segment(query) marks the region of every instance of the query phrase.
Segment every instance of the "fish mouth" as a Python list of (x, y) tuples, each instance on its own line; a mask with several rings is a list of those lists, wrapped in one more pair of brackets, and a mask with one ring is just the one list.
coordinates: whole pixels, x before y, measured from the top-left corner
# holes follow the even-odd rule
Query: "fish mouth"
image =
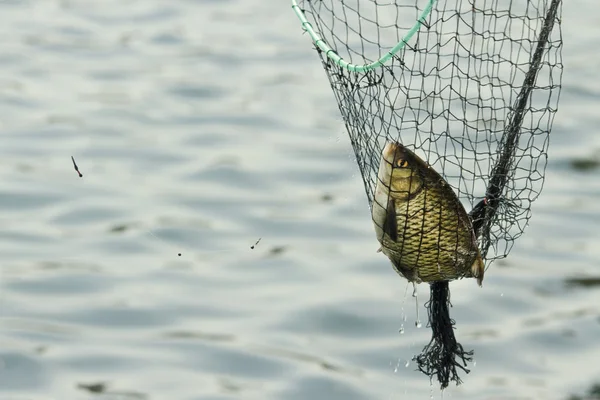
[(384, 159), (393, 165), (395, 156), (397, 154), (401, 156), (402, 155), (404, 150), (404, 146), (401, 144), (397, 142), (388, 142), (385, 146), (383, 152), (382, 152)]

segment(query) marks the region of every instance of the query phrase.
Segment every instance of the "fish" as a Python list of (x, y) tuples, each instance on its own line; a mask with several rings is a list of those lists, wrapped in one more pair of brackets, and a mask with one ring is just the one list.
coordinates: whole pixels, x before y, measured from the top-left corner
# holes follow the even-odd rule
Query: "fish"
[(485, 269), (471, 220), (454, 191), (442, 176), (412, 151), (396, 141), (388, 141), (382, 151), (372, 208), (372, 218), (378, 240), (381, 246), (378, 250), (388, 257), (397, 273), (414, 283), (444, 281), (466, 278), (476, 278), (478, 285), (482, 285)]

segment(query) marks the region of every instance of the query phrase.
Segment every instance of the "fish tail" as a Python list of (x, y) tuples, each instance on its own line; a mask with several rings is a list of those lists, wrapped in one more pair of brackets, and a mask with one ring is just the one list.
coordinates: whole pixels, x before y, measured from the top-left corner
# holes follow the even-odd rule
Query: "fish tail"
[(485, 266), (480, 254), (478, 252), (477, 256), (471, 268), (472, 275), (477, 279), (478, 284), (481, 288), (483, 279), (484, 278)]

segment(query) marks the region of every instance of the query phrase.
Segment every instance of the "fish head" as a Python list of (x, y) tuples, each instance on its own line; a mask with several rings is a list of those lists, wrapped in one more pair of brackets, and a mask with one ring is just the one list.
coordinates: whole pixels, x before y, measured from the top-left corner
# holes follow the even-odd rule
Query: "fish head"
[(382, 181), (389, 184), (390, 197), (400, 200), (407, 199), (419, 192), (423, 186), (423, 171), (428, 168), (427, 164), (411, 151), (398, 142), (388, 142), (383, 150), (382, 155), (386, 165), (387, 179)]

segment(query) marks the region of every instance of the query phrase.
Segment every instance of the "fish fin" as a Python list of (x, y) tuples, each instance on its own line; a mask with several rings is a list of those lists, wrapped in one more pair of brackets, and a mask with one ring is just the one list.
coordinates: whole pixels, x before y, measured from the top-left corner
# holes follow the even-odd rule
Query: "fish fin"
[(480, 254), (478, 252), (477, 256), (472, 266), (471, 267), (471, 271), (474, 277), (477, 278), (477, 279), (478, 284), (481, 288), (483, 279), (484, 278), (485, 266)]
[(383, 247), (380, 246), (376, 252), (378, 252), (376, 253), (382, 252)]
[(393, 242), (397, 242), (398, 238), (397, 222), (396, 217), (395, 203), (393, 199), (389, 198), (386, 210), (386, 215), (383, 227), (383, 232), (389, 236)]

